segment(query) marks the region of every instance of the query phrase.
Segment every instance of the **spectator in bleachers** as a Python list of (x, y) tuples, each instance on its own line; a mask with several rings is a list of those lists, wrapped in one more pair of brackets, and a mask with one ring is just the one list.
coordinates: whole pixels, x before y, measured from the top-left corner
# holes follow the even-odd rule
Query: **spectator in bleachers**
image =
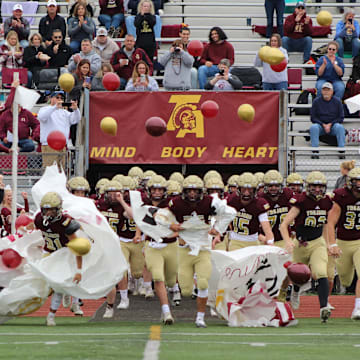
[[(337, 137), (337, 143), (338, 147), (345, 147), (345, 130), (342, 124), (344, 119), (344, 113), (341, 101), (336, 97), (334, 95), (333, 85), (329, 82), (325, 82), (322, 86), (321, 91), (321, 96), (316, 98), (312, 104), (311, 113), (311, 122), (313, 123), (310, 128), (311, 147), (319, 147), (319, 137), (323, 135), (329, 135)], [(311, 158), (314, 159), (319, 159), (319, 155), (318, 151), (313, 151)], [(340, 152), (339, 156), (340, 160), (345, 158), (344, 152)]]
[(277, 32), (282, 38), (283, 34), (283, 18), (285, 7), (285, 0), (265, 0), (265, 8), (267, 20), (266, 37), (270, 38), (273, 32), (273, 18), (274, 12), (276, 9), (277, 25)]
[(76, 6), (78, 3), (82, 3), (86, 8), (87, 13), (88, 13), (91, 18), (94, 16), (94, 10), (92, 6), (87, 2), (89, 1), (83, 0), (75, 0), (75, 1), (72, 5), (69, 11), (68, 23), (70, 19), (70, 18), (75, 16), (74, 15)]
[[(254, 65), (257, 67), (263, 67), (262, 82), (263, 80), (263, 90), (287, 90), (288, 86), (287, 66), (283, 71), (279, 72), (272, 70), (271, 65), (262, 61), (259, 56), (257, 52)], [(285, 56), (285, 58), (288, 62), (288, 55), (286, 50), (282, 46), (281, 38), (279, 34), (273, 34), (270, 39), (270, 46), (278, 48)]]
[(298, 1), (294, 13), (286, 17), (284, 25), (284, 33), (285, 35), (282, 39), (282, 43), (284, 48), (289, 52), (294, 52), (298, 51), (304, 53), (303, 57), (304, 63), (309, 60), (312, 47), (312, 21), (310, 17), (306, 15), (305, 3), (302, 1)]
[(87, 39), (83, 39), (81, 43), (81, 49), (80, 53), (73, 54), (69, 61), (68, 67), (68, 71), (71, 72), (75, 72), (76, 69), (78, 64), (79, 64), (82, 59), (88, 59), (91, 65), (91, 73), (96, 74), (99, 70), (101, 66), (101, 58), (95, 51), (92, 46), (91, 40)]
[(111, 59), (114, 53), (119, 50), (119, 48), (117, 44), (109, 37), (108, 36), (108, 32), (105, 28), (101, 27), (102, 28), (99, 28), (97, 32), (97, 36), (92, 42), (93, 48), (97, 54), (101, 57), (102, 62), (110, 62)]
[(52, 41), (50, 45), (45, 49), (46, 54), (50, 56), (50, 58), (48, 62), (50, 67), (55, 68), (59, 68), (63, 67), (67, 65), (73, 53), (71, 48), (65, 42), (64, 38), (60, 29), (54, 29), (52, 35)]
[(163, 83), (166, 91), (191, 90), (191, 70), (194, 60), (192, 56), (185, 50), (182, 41), (179, 39), (173, 42), (169, 50), (160, 58), (159, 62), (165, 69)]
[(141, 0), (138, 6), (138, 13), (135, 17), (134, 24), (136, 28), (136, 42), (135, 46), (139, 47), (145, 51), (149, 57), (152, 62), (153, 60), (156, 49), (156, 42), (155, 37), (154, 28), (156, 21), (154, 6), (151, 0)]
[(125, 89), (126, 84), (129, 78), (131, 78), (136, 63), (141, 60), (145, 61), (149, 68), (149, 74), (152, 75), (153, 66), (152, 62), (149, 58), (144, 50), (140, 48), (135, 48), (135, 41), (133, 35), (127, 34), (124, 40), (124, 44), (121, 49), (114, 53), (112, 57), (110, 62), (115, 72), (119, 75), (121, 83), (121, 89)]
[(327, 49), (327, 54), (321, 57), (317, 62), (315, 68), (316, 73), (318, 76), (316, 83), (317, 93), (317, 97), (321, 96), (322, 85), (326, 82), (332, 83), (334, 90), (334, 96), (338, 97), (341, 100), (344, 94), (345, 88), (344, 82), (342, 81), (342, 77), (345, 69), (343, 61), (340, 57), (336, 56), (336, 52), (338, 51), (338, 43), (335, 41), (329, 41)]
[(208, 77), (214, 76), (218, 71), (218, 65), (221, 59), (227, 59), (230, 61), (230, 65), (233, 65), (234, 61), (234, 49), (232, 45), (227, 41), (227, 37), (223, 30), (219, 27), (214, 27), (210, 30), (209, 37), (209, 42), (204, 48), (200, 61), (201, 66), (199, 67), (198, 72), (199, 85), (200, 89), (204, 89)]
[(87, 59), (83, 59), (78, 63), (75, 74), (73, 74), (75, 80), (75, 84), (73, 88), (69, 94), (70, 99), (73, 100), (77, 100), (78, 104), (80, 99), (82, 91), (86, 88), (91, 89), (91, 78), (90, 61)]
[(58, 9), (57, 5), (56, 0), (48, 0), (47, 5), (47, 15), (41, 18), (39, 25), (39, 32), (44, 40), (45, 46), (49, 46), (52, 42), (52, 35), (54, 30), (59, 29), (61, 30), (64, 39), (66, 35), (66, 24), (65, 20), (62, 16), (58, 15)]
[(29, 46), (24, 49), (24, 53), (23, 60), (24, 58), (25, 67), (28, 68), (28, 82), (27, 87), (30, 88), (32, 87), (32, 79), (36, 83), (38, 82), (38, 78), (37, 74), (47, 63), (48, 55), (45, 54), (46, 49), (42, 46), (42, 38), (40, 34), (34, 33), (30, 38)]
[(334, 40), (336, 40), (339, 46), (338, 50), (338, 54), (340, 57), (344, 57), (344, 51), (352, 51), (352, 57), (358, 56), (360, 48), (360, 43), (359, 39), (360, 31), (359, 22), (354, 19), (355, 13), (353, 9), (348, 9), (345, 13), (342, 20), (339, 21), (336, 26), (336, 32)]
[(342, 188), (346, 185), (347, 178), (347, 175), (351, 169), (355, 168), (356, 162), (355, 160), (350, 160), (352, 161), (345, 161), (341, 163), (340, 168), (341, 176), (336, 180), (335, 187), (333, 188), (337, 189)]
[(17, 33), (12, 30), (7, 34), (5, 43), (0, 47), (0, 71), (4, 72), (4, 68), (14, 69), (15, 68), (21, 68), (23, 64), (23, 55), (24, 51), (19, 42)]
[(218, 65), (218, 71), (213, 78), (208, 81), (205, 85), (205, 90), (223, 91), (227, 91), (240, 90), (242, 87), (242, 82), (236, 75), (229, 73), (231, 64), (229, 59), (221, 59)]
[(109, 36), (114, 38), (118, 38), (121, 32), (121, 26), (124, 22), (124, 13), (123, 0), (99, 0), (100, 8), (100, 14), (98, 18), (101, 25), (105, 27), (108, 31)]
[[(130, 0), (128, 3), (128, 8), (130, 12), (131, 15), (130, 15), (125, 18), (125, 22), (127, 31), (127, 33), (133, 35), (136, 40), (136, 28), (134, 22), (135, 21), (135, 17), (138, 13), (138, 8), (140, 1), (141, 0)], [(161, 6), (160, 0), (154, 0), (153, 3), (155, 12), (156, 22), (154, 28), (155, 38), (160, 38), (161, 36), (161, 30), (162, 24), (161, 19), (159, 13)]]
[(128, 91), (158, 91), (159, 89), (157, 81), (149, 75), (149, 68), (146, 62), (141, 60), (135, 64), (132, 76), (127, 83), (125, 90)]
[(74, 12), (74, 16), (69, 20), (68, 27), (68, 33), (70, 37), (70, 46), (74, 52), (79, 51), (81, 44), (82, 40), (87, 39), (92, 40), (94, 36), (96, 29), (95, 24), (91, 18), (86, 14), (86, 8), (83, 3), (79, 3), (75, 7)]
[(30, 25), (28, 21), (23, 17), (23, 9), (21, 4), (15, 4), (13, 8), (13, 15), (5, 20), (4, 25), (4, 30), (5, 38), (10, 31), (14, 31), (17, 33), (20, 44), (24, 49), (28, 44), (28, 39), (30, 32)]
[[(93, 78), (91, 84), (91, 90), (94, 91), (108, 91), (104, 88), (102, 80), (105, 74), (110, 72), (114, 72), (114, 71), (112, 67), (109, 63), (104, 63), (101, 65), (101, 69), (98, 72)], [(121, 88), (119, 87), (120, 88), (116, 90), (118, 90)]]

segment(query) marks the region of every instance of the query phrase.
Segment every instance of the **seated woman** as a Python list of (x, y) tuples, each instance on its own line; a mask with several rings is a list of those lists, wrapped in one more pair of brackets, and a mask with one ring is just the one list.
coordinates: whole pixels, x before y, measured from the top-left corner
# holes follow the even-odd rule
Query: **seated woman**
[(124, 16), (124, 11), (123, 0), (99, 0), (100, 8), (100, 14), (98, 18), (100, 24), (104, 26), (108, 31), (108, 37), (118, 38), (121, 32), (121, 26), (124, 22), (125, 17)]
[(77, 100), (79, 104), (79, 102), (81, 95), (82, 91), (86, 88), (91, 89), (91, 80), (90, 61), (87, 59), (83, 59), (78, 63), (75, 74), (73, 74), (74, 80), (75, 80), (75, 84), (73, 88), (69, 94), (70, 99), (73, 100)]
[(93, 17), (94, 15), (94, 11), (93, 7), (89, 4), (87, 0), (75, 0), (75, 1), (72, 5), (69, 11), (69, 18), (68, 16), (67, 22), (69, 22), (70, 18), (74, 16), (74, 13), (76, 5), (80, 2), (84, 4), (86, 6), (86, 10), (90, 17)]
[(133, 71), (132, 78), (129, 79), (125, 89), (127, 91), (158, 91), (159, 89), (157, 81), (153, 77), (149, 76), (149, 68), (145, 61), (141, 60), (136, 63)]
[[(91, 82), (91, 90), (94, 91), (108, 91), (104, 88), (102, 80), (105, 74), (112, 72), (114, 72), (113, 68), (112, 68), (111, 64), (107, 63), (103, 63), (101, 66), (101, 68), (98, 72), (93, 78)], [(119, 88), (116, 90), (120, 90), (120, 85)]]
[(34, 33), (30, 38), (29, 46), (24, 49), (24, 59), (25, 67), (28, 68), (28, 82), (27, 87), (31, 89), (32, 83), (33, 78), (35, 85), (38, 84), (39, 79), (38, 78), (38, 72), (46, 65), (47, 61), (50, 57), (45, 54), (45, 49), (42, 44), (42, 37), (39, 33)]
[(344, 94), (345, 88), (344, 82), (342, 81), (342, 77), (345, 69), (344, 64), (341, 58), (335, 55), (338, 50), (338, 43), (335, 41), (329, 41), (327, 49), (327, 54), (323, 56), (317, 61), (315, 70), (318, 77), (317, 82), (316, 80), (317, 96), (320, 98), (322, 86), (326, 81), (332, 83), (334, 90), (334, 96), (335, 96), (342, 100)]

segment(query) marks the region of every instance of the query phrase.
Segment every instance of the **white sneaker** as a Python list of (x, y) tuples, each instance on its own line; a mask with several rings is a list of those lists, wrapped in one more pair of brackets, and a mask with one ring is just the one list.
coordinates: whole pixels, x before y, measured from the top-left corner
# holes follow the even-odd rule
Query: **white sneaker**
[(167, 313), (162, 313), (161, 319), (164, 325), (172, 325), (174, 324), (174, 320), (170, 312), (165, 312)]
[(140, 296), (146, 296), (146, 289), (143, 285), (139, 288), (139, 292)]
[(212, 308), (210, 308), (210, 315), (213, 317), (217, 317), (218, 315), (216, 311)]
[(114, 310), (113, 307), (108, 307), (107, 305), (105, 312), (103, 316), (103, 318), (112, 318), (114, 314)]
[(148, 300), (154, 297), (154, 293), (151, 287), (147, 288), (146, 287), (145, 299)]
[(56, 326), (55, 319), (55, 317), (49, 316), (51, 314), (48, 314), (46, 320), (46, 325), (49, 326)]
[(326, 323), (331, 315), (331, 311), (327, 306), (320, 309), (320, 316), (322, 323)]
[(117, 309), (123, 309), (121, 310), (128, 309), (129, 307), (129, 298), (125, 299), (121, 299), (120, 303), (118, 304)]
[(138, 296), (140, 294), (139, 290), (140, 286), (139, 279), (135, 279), (134, 282), (134, 288), (132, 294), (134, 296)]
[(330, 310), (335, 310), (335, 307), (333, 306), (332, 306), (328, 301), (327, 306)]
[(64, 308), (66, 308), (70, 307), (71, 303), (71, 299), (72, 300), (70, 295), (63, 295), (62, 302)]
[(300, 291), (296, 292), (293, 288), (292, 291), (290, 299), (291, 305), (294, 310), (297, 310), (299, 308), (300, 304)]
[(360, 308), (354, 308), (353, 313), (352, 311), (351, 319), (354, 320), (360, 320)]
[(70, 311), (74, 313), (75, 316), (83, 316), (83, 312), (80, 308), (79, 304), (77, 303), (73, 303), (71, 306)]
[(179, 290), (174, 292), (173, 293), (172, 302), (173, 302), (175, 306), (179, 306), (181, 301), (181, 294)]
[(196, 326), (196, 327), (201, 328), (207, 328), (207, 326), (204, 320), (199, 318), (197, 318), (195, 322)]

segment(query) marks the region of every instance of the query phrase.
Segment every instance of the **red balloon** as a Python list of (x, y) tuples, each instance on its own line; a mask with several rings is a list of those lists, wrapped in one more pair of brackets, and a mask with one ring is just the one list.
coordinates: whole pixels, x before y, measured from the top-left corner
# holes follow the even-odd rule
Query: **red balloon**
[(302, 263), (285, 263), (284, 265), (287, 269), (288, 276), (293, 283), (297, 285), (302, 285), (308, 282), (311, 276), (311, 272), (309, 267), (306, 265)]
[(60, 131), (53, 131), (48, 135), (47, 140), (47, 142), (50, 147), (55, 150), (58, 151), (62, 150), (66, 145), (67, 142), (64, 134)]
[(187, 47), (187, 49), (190, 55), (197, 57), (201, 56), (203, 51), (204, 47), (202, 42), (198, 40), (193, 40), (191, 41), (190, 41)]
[(218, 105), (215, 101), (209, 100), (202, 103), (201, 107), (201, 111), (204, 116), (208, 118), (211, 118), (217, 116), (219, 110), (219, 106)]
[(146, 130), (151, 136), (157, 137), (162, 135), (166, 132), (167, 128), (167, 124), (166, 123), (162, 118), (154, 116), (155, 117), (150, 117), (146, 122), (145, 124)]
[(102, 83), (103, 83), (104, 88), (110, 91), (114, 91), (118, 89), (120, 85), (120, 80), (119, 76), (115, 73), (109, 72), (110, 73), (106, 73), (103, 77)]
[(16, 219), (15, 226), (16, 230), (20, 227), (25, 227), (30, 224), (30, 223), (34, 221), (28, 216), (24, 214), (22, 214)]
[(9, 268), (17, 268), (20, 264), (22, 260), (22, 258), (15, 250), (11, 249), (4, 249), (6, 250), (2, 251), (2, 260), (4, 265)]
[(287, 65), (288, 64), (286, 59), (284, 59), (280, 64), (276, 65), (271, 65), (271, 69), (276, 72), (281, 72), (286, 69)]

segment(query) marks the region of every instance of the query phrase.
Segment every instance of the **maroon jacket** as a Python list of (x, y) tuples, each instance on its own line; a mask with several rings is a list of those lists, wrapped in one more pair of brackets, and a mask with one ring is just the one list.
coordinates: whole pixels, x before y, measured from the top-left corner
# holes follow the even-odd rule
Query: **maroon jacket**
[(104, 14), (112, 16), (120, 13), (124, 14), (123, 0), (99, 0), (100, 10), (100, 14)]
[(122, 59), (128, 59), (127, 54), (123, 51), (124, 45), (120, 50), (114, 53), (112, 57), (110, 62), (115, 72), (122, 78), (128, 80), (132, 75), (134, 67), (137, 62), (141, 60), (145, 61), (148, 64), (150, 73), (148, 74), (152, 76), (153, 69), (153, 65), (150, 59), (144, 50), (140, 48), (136, 48), (132, 55), (131, 59), (129, 62), (129, 64), (122, 67), (120, 67), (119, 60)]
[(205, 45), (204, 50), (201, 57), (200, 62), (201, 65), (205, 65), (206, 61), (211, 61), (214, 65), (218, 65), (220, 61), (220, 60), (225, 58), (229, 60), (232, 66), (234, 62), (234, 49), (232, 45), (232, 44), (225, 40), (222, 43), (218, 44), (214, 42), (209, 43)]
[(309, 23), (305, 24), (306, 13), (303, 15), (299, 22), (295, 21), (296, 16), (295, 11), (294, 13), (286, 17), (284, 25), (284, 35), (294, 39), (298, 39), (303, 38), (307, 36), (312, 36), (313, 29), (312, 26), (312, 20), (310, 19)]

